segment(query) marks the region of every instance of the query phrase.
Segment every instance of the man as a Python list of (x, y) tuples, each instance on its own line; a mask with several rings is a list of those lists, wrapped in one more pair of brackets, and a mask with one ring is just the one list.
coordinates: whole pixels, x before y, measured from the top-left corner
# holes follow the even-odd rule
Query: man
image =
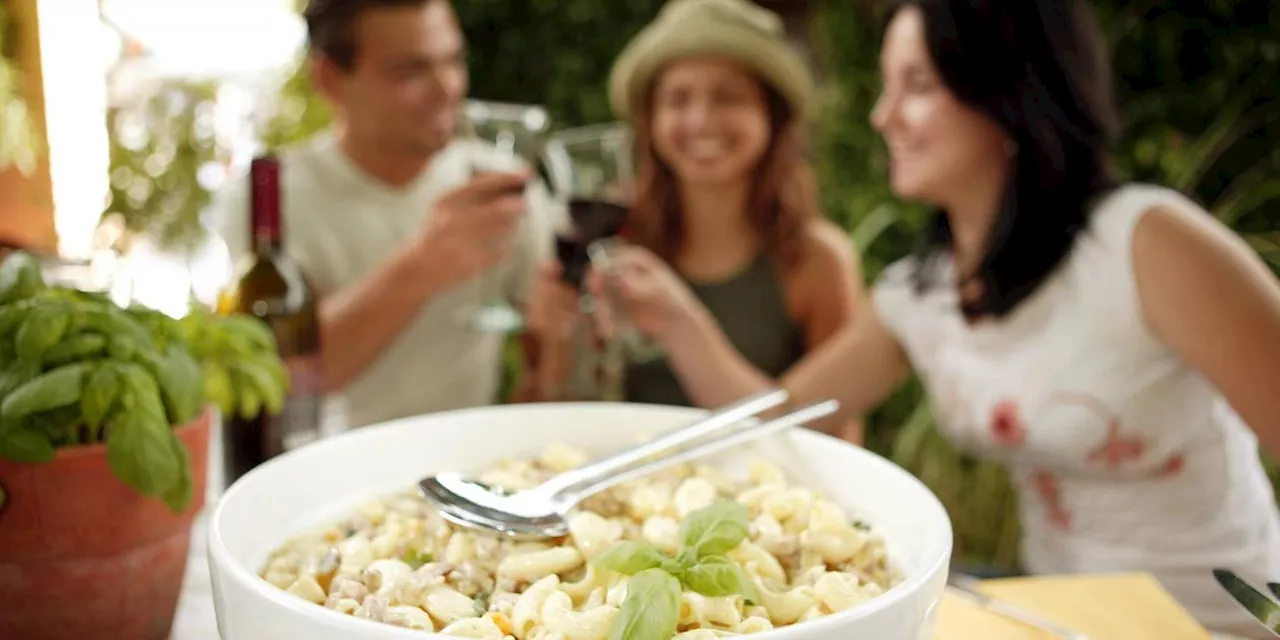
[[(449, 0), (312, 0), (305, 12), (310, 41), (313, 81), (333, 108), (336, 125), (319, 137), (281, 153), (284, 249), (298, 262), (319, 294), (323, 367), (326, 393), (345, 395), (351, 427), (422, 413), (488, 404), (494, 399), (500, 372), (502, 335), (471, 330), (465, 321), (501, 279), (501, 288), (511, 297), (524, 298), (536, 264), (552, 253), (548, 198), (530, 172), (485, 143), (454, 137), (468, 86), (463, 36)], [(235, 260), (250, 252), (247, 185), (240, 179), (217, 198), (223, 235)], [(506, 169), (472, 178), (474, 168)]]

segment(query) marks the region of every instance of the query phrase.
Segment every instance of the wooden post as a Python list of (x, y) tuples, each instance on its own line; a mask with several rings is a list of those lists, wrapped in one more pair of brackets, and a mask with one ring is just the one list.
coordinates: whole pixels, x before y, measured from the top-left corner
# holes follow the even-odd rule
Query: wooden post
[[(47, 151), (41, 154), (36, 169), (26, 177), (13, 168), (0, 170), (0, 244), (10, 244), (37, 251), (52, 253), (57, 249), (57, 237), (54, 224), (52, 190)], [(9, 20), (13, 23), (18, 66), (22, 75), (22, 90), (38, 133), (42, 140), (45, 136), (45, 110), (37, 9), (37, 0), (0, 0), (5, 3)]]

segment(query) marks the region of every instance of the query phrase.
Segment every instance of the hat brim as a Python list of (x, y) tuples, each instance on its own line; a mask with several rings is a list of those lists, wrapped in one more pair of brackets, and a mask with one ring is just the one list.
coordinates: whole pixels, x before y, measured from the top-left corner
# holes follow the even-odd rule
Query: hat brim
[(705, 56), (723, 57), (743, 65), (780, 93), (788, 103), (796, 119), (803, 120), (809, 117), (813, 100), (814, 82), (808, 66), (793, 48), (778, 40), (752, 30), (735, 28), (717, 29), (675, 28), (642, 32), (622, 52), (612, 70), (609, 85), (610, 102), (616, 117), (628, 121), (633, 120), (657, 74), (674, 61)]

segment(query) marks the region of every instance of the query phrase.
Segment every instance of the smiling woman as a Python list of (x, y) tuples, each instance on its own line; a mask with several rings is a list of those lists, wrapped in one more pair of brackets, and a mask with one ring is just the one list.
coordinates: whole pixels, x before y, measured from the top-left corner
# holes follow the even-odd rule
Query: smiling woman
[[(813, 110), (813, 80), (801, 56), (788, 42), (779, 16), (743, 0), (678, 0), (667, 4), (655, 21), (631, 41), (616, 61), (609, 84), (613, 110), (635, 127), (638, 164), (636, 193), (627, 227), (631, 240), (646, 253), (649, 268), (666, 276), (662, 282), (689, 288), (690, 302), (716, 320), (709, 339), (726, 342), (746, 364), (766, 377), (779, 377), (857, 316), (860, 285), (856, 259), (845, 234), (821, 217), (813, 174), (804, 157), (803, 134)], [(632, 402), (703, 406), (716, 404), (697, 392), (698, 382), (663, 359), (630, 363), (625, 373), (625, 397)], [(857, 441), (861, 434), (855, 424), (845, 435)]]

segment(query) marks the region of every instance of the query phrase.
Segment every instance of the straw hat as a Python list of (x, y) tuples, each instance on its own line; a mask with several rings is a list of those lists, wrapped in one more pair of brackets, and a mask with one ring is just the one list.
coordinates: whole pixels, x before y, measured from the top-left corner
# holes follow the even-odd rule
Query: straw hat
[(697, 56), (723, 56), (746, 66), (779, 92), (788, 102), (799, 120), (809, 117), (814, 89), (814, 81), (807, 66), (797, 51), (788, 43), (782, 22), (778, 15), (747, 0), (670, 0), (659, 13), (626, 47), (615, 63), (609, 81), (609, 93), (612, 109), (619, 119), (632, 120), (657, 73), (670, 62)]

